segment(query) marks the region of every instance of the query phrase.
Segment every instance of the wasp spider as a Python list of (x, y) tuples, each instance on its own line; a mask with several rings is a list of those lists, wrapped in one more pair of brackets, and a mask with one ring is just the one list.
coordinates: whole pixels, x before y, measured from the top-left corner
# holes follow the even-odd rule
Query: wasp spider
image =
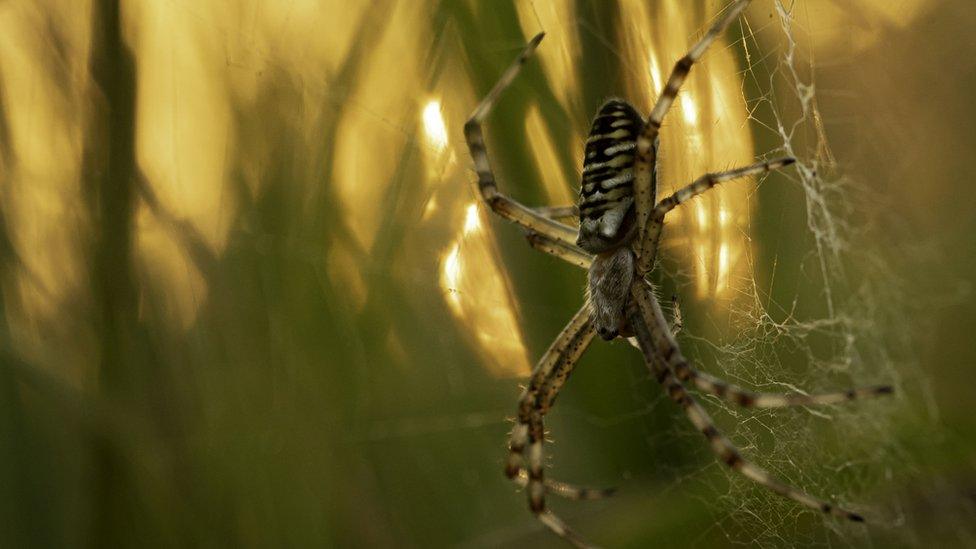
[[(630, 103), (612, 98), (599, 109), (586, 142), (579, 206), (528, 208), (499, 191), (490, 165), (481, 125), (504, 90), (509, 86), (544, 36), (536, 35), (476, 108), (463, 129), (477, 174), (480, 197), (497, 215), (524, 228), (531, 246), (588, 270), (587, 300), (537, 363), (519, 401), (515, 426), (511, 434), (505, 475), (526, 488), (530, 510), (547, 528), (577, 546), (588, 544), (547, 507), (546, 496), (552, 494), (575, 500), (594, 499), (610, 494), (611, 490), (582, 488), (544, 478), (544, 418), (579, 359), (597, 334), (607, 341), (619, 336), (635, 338), (646, 362), (671, 399), (681, 407), (723, 463), (761, 485), (800, 504), (842, 518), (860, 522), (864, 518), (781, 482), (742, 456), (739, 450), (719, 431), (707, 413), (687, 391), (687, 385), (745, 407), (773, 407), (830, 404), (893, 392), (891, 386), (877, 386), (816, 395), (751, 392), (695, 369), (683, 355), (646, 277), (654, 264), (665, 215), (672, 209), (722, 182), (768, 172), (793, 164), (794, 158), (781, 158), (719, 173), (707, 174), (655, 204), (657, 136), (663, 120), (693, 64), (750, 2), (738, 0), (676, 64), (646, 121)], [(579, 231), (557, 220), (579, 214)]]

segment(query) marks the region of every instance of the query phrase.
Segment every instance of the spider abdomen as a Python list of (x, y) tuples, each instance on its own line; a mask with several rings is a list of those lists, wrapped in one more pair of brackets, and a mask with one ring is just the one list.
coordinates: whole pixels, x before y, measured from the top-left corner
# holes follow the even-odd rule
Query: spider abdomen
[(611, 340), (619, 335), (629, 333), (626, 325), (625, 312), (634, 273), (634, 254), (628, 246), (622, 246), (612, 251), (596, 255), (589, 269), (587, 286), (588, 302), (592, 321), (598, 334), (605, 340)]
[(594, 119), (586, 144), (579, 206), (580, 225), (577, 243), (581, 248), (592, 253), (600, 253), (622, 245), (632, 236), (634, 225), (634, 164), (636, 140), (645, 123), (635, 108), (624, 100), (612, 99), (604, 103)]

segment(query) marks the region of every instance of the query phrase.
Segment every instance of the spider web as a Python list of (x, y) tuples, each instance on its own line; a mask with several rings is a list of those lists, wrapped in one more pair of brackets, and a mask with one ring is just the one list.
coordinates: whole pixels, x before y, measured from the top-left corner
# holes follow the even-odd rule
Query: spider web
[[(758, 244), (772, 248), (772, 273), (762, 274), (769, 261), (747, 252), (747, 270), (734, 282), (739, 297), (730, 301), (727, 315), (706, 310), (694, 311), (726, 326), (720, 339), (701, 335), (686, 327), (679, 340), (688, 356), (705, 369), (746, 387), (775, 392), (823, 392), (885, 380), (916, 401), (931, 402), (924, 377), (918, 371), (912, 343), (924, 323), (911, 327), (903, 291), (909, 284), (891, 251), (878, 245), (878, 232), (884, 226), (883, 205), (868, 185), (847, 175), (847, 166), (833, 154), (827, 134), (832, 118), (819, 110), (816, 78), (817, 66), (806, 24), (812, 23), (803, 9), (789, 2), (775, 2), (750, 13), (772, 12), (769, 21), (746, 19), (739, 43), (744, 62), (742, 96), (756, 140), (798, 159), (796, 171), (788, 175), (788, 189), (777, 196), (775, 208), (790, 200), (803, 204), (784, 213), (769, 213), (762, 204), (745, 232), (773, 222), (796, 228), (783, 217), (800, 214), (806, 230)], [(701, 396), (713, 416), (745, 454), (778, 477), (808, 492), (865, 513), (873, 524), (889, 529), (905, 522), (904, 512), (882, 487), (912, 468), (912, 459), (891, 437), (895, 422), (927, 421), (937, 414), (934, 405), (909, 413), (899, 402), (865, 402), (819, 409), (745, 411), (713, 397)], [(701, 499), (715, 509), (714, 522), (699, 540), (700, 544), (717, 534), (734, 546), (860, 546), (870, 542), (868, 530), (835, 521), (771, 493), (705, 458), (698, 468), (670, 463), (665, 466), (684, 490), (691, 483)], [(691, 292), (694, 282), (681, 258), (664, 258), (662, 285), (680, 295)], [(680, 421), (665, 435), (647, 433), (652, 445), (699, 442), (699, 436)], [(777, 288), (777, 276), (794, 279), (791, 289)], [(769, 186), (783, 183), (766, 181), (760, 189), (760, 205)], [(797, 264), (787, 265), (777, 256), (783, 252)], [(637, 384), (637, 391), (650, 393), (655, 388)], [(728, 483), (715, 485), (716, 471)]]
[[(864, 402), (821, 409), (744, 411), (713, 397), (701, 397), (715, 418), (745, 454), (778, 477), (803, 490), (864, 512), (872, 523), (886, 529), (904, 526), (907, 511), (885, 486), (906, 481), (913, 473), (913, 458), (891, 436), (906, 424), (928, 425), (938, 416), (925, 377), (919, 372), (914, 343), (931, 329), (924, 310), (915, 310), (906, 302), (907, 288), (922, 282), (907, 275), (913, 268), (878, 237), (892, 221), (884, 219), (885, 204), (871, 184), (848, 175), (850, 166), (833, 154), (827, 132), (835, 120), (820, 110), (809, 15), (792, 2), (774, 2), (769, 22), (753, 17), (744, 24), (740, 43), (744, 63), (742, 96), (757, 140), (798, 159), (797, 170), (788, 176), (790, 189), (777, 197), (775, 207), (797, 200), (804, 206), (773, 214), (761, 206), (746, 231), (774, 222), (793, 227), (784, 217), (799, 214), (807, 229), (758, 244), (772, 249), (772, 273), (762, 274), (771, 264), (754, 253), (747, 254), (748, 269), (736, 282), (740, 297), (731, 301), (729, 310), (716, 321), (727, 326), (719, 339), (686, 330), (678, 339), (693, 362), (740, 385), (765, 391), (827, 392), (840, 387), (892, 382), (901, 396), (896, 402)], [(699, 486), (702, 499), (716, 508), (715, 521), (700, 542), (718, 533), (731, 544), (753, 546), (861, 546), (873, 540), (867, 529), (840, 524), (758, 487), (718, 465), (709, 463), (697, 469), (674, 465), (675, 484)], [(680, 258), (665, 258), (662, 285), (680, 295), (692, 291), (693, 280)], [(669, 436), (678, 439), (699, 438), (679, 422)], [(713, 468), (728, 479), (725, 490), (704, 485), (714, 479)], [(776, 288), (776, 276), (796, 277), (790, 289)], [(901, 543), (922, 543), (902, 529)], [(663, 436), (648, 436), (654, 445), (672, 443)], [(783, 184), (766, 181), (760, 191), (760, 205), (770, 185)], [(784, 265), (779, 256), (783, 251), (796, 265)], [(925, 258), (938, 261), (936, 252), (928, 249)]]
[[(759, 204), (769, 195), (775, 209), (790, 200), (799, 205), (784, 213), (759, 208), (742, 232), (777, 223), (787, 225), (785, 236), (758, 243), (772, 251), (746, 253), (746, 267), (732, 283), (738, 297), (720, 302), (730, 309), (718, 312), (700, 304), (686, 307), (685, 328), (679, 339), (687, 355), (706, 370), (749, 388), (775, 392), (826, 392), (851, 386), (892, 383), (902, 396), (894, 402), (868, 402), (818, 409), (746, 411), (711, 397), (699, 397), (744, 454), (777, 476), (807, 492), (863, 512), (874, 525), (890, 529), (906, 522), (905, 511), (882, 487), (911, 475), (912, 457), (891, 438), (897, 423), (930, 422), (937, 414), (912, 346), (926, 329), (923, 315), (912, 313), (905, 299), (909, 268), (879, 243), (878, 233), (885, 227), (884, 206), (870, 186), (847, 175), (848, 167), (832, 153), (827, 129), (834, 120), (820, 111), (816, 80), (817, 66), (808, 32), (809, 16), (790, 2), (775, 2), (749, 13), (771, 12), (769, 21), (741, 25), (742, 39), (733, 44), (743, 57), (741, 100), (747, 105), (749, 124), (757, 142), (798, 159), (796, 171), (788, 175), (787, 190), (772, 194), (769, 185), (783, 185), (782, 179), (762, 183)], [(649, 455), (660, 456), (660, 446), (701, 446), (694, 466), (670, 460), (656, 463), (661, 477), (673, 479), (653, 496), (667, 498), (690, 488), (713, 513), (713, 523), (693, 544), (720, 538), (735, 546), (860, 546), (871, 541), (868, 530), (833, 520), (771, 493), (717, 464), (681, 415), (672, 411), (675, 422), (662, 431), (659, 422), (647, 421), (643, 427)], [(662, 302), (670, 291), (680, 296), (694, 293), (695, 279), (689, 268), (689, 257), (680, 250), (664, 257), (658, 272)], [(670, 407), (654, 383), (634, 377), (633, 400), (644, 403), (648, 416)], [(549, 421), (557, 433), (587, 414), (576, 412), (567, 421)], [(600, 426), (631, 419), (627, 416), (592, 421)], [(688, 312), (707, 318), (688, 329)], [(578, 24), (594, 30), (599, 25), (582, 17)], [(560, 461), (558, 440), (572, 435), (562, 434), (550, 450)], [(661, 162), (667, 163), (678, 151), (664, 151)], [(910, 411), (908, 400), (928, 404)], [(803, 222), (802, 227), (783, 219), (791, 215)], [(702, 326), (709, 323), (723, 326), (717, 330)]]

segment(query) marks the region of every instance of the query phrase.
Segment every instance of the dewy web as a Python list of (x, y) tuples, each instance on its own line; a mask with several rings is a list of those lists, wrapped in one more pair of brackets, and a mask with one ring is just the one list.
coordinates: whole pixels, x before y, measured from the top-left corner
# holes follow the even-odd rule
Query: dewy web
[[(753, 392), (698, 370), (685, 358), (674, 336), (674, 323), (667, 320), (648, 279), (655, 264), (664, 223), (669, 212), (718, 185), (788, 167), (797, 161), (787, 156), (721, 172), (706, 174), (661, 200), (656, 199), (657, 138), (663, 121), (693, 65), (749, 4), (749, 0), (740, 0), (730, 7), (676, 64), (646, 119), (625, 100), (611, 99), (599, 109), (587, 140), (579, 205), (530, 208), (514, 200), (500, 189), (491, 166), (482, 129), (497, 101), (542, 41), (543, 34), (535, 36), (473, 112), (464, 129), (483, 201), (495, 214), (523, 228), (532, 247), (588, 270), (588, 298), (537, 363), (517, 407), (516, 424), (511, 433), (505, 475), (526, 489), (530, 511), (553, 532), (580, 548), (590, 545), (548, 507), (547, 496), (554, 495), (575, 500), (593, 499), (608, 495), (612, 490), (583, 488), (547, 478), (544, 471), (544, 419), (579, 359), (598, 333), (605, 340), (630, 336), (667, 396), (681, 407), (694, 428), (701, 432), (717, 459), (735, 472), (796, 504), (847, 520), (862, 522), (863, 516), (783, 482), (749, 460), (719, 429), (688, 389), (692, 389), (742, 407), (824, 406), (893, 392), (887, 384), (818, 394)], [(571, 215), (579, 215), (579, 230), (559, 221)]]

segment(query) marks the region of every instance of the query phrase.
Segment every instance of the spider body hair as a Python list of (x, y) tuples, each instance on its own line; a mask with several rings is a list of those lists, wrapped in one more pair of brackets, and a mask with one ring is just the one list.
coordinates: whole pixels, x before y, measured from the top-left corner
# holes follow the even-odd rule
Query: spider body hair
[(622, 246), (613, 250), (596, 255), (588, 271), (587, 292), (587, 301), (593, 323), (597, 333), (603, 339), (609, 341), (620, 335), (627, 337), (631, 335), (625, 313), (626, 306), (630, 298), (630, 288), (633, 282), (635, 255), (629, 246)]

